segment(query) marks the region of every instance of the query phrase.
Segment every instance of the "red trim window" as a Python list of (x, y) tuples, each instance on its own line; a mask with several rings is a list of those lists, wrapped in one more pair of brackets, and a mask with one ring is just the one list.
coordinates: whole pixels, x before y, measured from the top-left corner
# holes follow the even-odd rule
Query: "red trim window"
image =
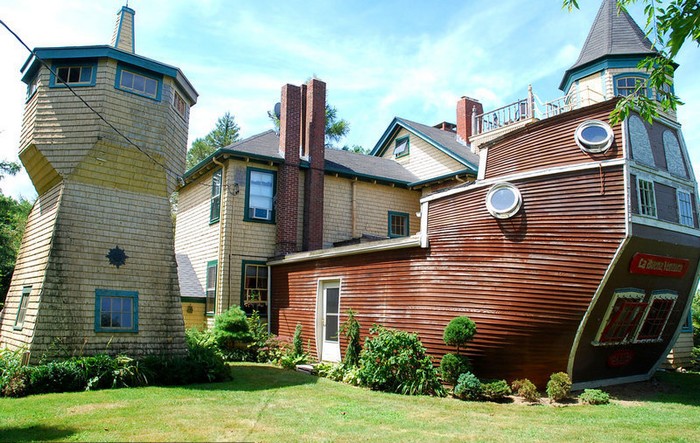
[(667, 323), (677, 298), (677, 294), (670, 292), (656, 292), (652, 294), (650, 303), (636, 339), (639, 340), (658, 340), (660, 337)]
[(602, 331), (599, 334), (598, 342), (603, 343), (617, 343), (627, 341), (632, 338), (646, 309), (648, 304), (642, 302), (644, 295), (644, 291), (634, 290), (617, 291), (610, 308), (603, 323)]

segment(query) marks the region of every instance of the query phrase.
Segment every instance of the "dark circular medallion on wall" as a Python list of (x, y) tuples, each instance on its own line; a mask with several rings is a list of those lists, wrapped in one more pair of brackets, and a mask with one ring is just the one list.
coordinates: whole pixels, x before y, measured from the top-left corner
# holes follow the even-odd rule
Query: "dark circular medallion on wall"
[(123, 265), (125, 265), (126, 259), (129, 258), (126, 254), (124, 250), (117, 245), (115, 248), (111, 249), (106, 256), (109, 260), (110, 264), (115, 266), (118, 268)]

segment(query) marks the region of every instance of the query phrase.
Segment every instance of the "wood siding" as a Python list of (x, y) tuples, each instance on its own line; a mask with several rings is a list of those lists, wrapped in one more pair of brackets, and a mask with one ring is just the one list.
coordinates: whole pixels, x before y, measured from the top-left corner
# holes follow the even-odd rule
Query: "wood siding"
[(516, 182), (523, 196), (523, 210), (511, 220), (498, 222), (488, 214), (483, 201), (488, 188), (481, 187), (429, 203), (429, 250), (414, 249), (362, 255), (273, 267), (273, 331), (288, 339), (292, 336), (296, 323), (301, 323), (312, 341), (315, 328), (316, 291), (319, 278), (339, 278), (341, 282), (341, 313), (350, 308), (356, 311), (365, 336), (368, 328), (374, 323), (416, 332), (436, 360), (449, 349), (442, 341), (443, 328), (454, 316), (467, 315), (477, 322), (478, 334), (466, 352), (473, 358), (477, 373), (486, 377), (527, 377), (540, 384), (554, 371), (566, 370), (567, 359), (579, 324), (624, 235), (624, 184), (622, 167), (604, 169), (602, 176), (598, 169), (555, 177), (543, 177)]
[(577, 111), (573, 111), (532, 124), (507, 136), (495, 145), (488, 148), (488, 156), (486, 162), (485, 179), (549, 168), (583, 164), (593, 161), (616, 159), (623, 157), (621, 125), (613, 126), (614, 141), (607, 153), (591, 155), (583, 152), (574, 141), (574, 133), (579, 124), (586, 120), (595, 119), (607, 122), (609, 113), (616, 102), (612, 101), (597, 105)]

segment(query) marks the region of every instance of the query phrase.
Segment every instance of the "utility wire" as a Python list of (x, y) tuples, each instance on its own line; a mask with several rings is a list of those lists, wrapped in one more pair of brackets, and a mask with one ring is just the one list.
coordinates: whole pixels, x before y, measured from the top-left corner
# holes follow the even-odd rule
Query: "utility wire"
[(29, 51), (31, 55), (50, 71), (53, 76), (62, 84), (92, 112), (96, 115), (129, 144), (149, 158), (152, 162), (161, 167), (167, 172), (173, 175), (176, 179), (182, 183), (182, 176), (168, 167), (167, 165), (163, 164), (134, 142), (126, 135), (105, 118), (101, 113), (96, 110), (73, 89), (64, 79), (60, 78), (54, 70), (42, 59), (0, 18), (0, 24), (18, 40), (21, 45)]

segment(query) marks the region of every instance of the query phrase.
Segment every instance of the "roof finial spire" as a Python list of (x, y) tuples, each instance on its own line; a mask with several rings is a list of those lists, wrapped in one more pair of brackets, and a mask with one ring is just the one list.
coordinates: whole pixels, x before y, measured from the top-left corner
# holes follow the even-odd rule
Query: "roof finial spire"
[(122, 7), (120, 11), (117, 12), (117, 19), (111, 45), (116, 48), (133, 54), (135, 51), (134, 19), (135, 11), (128, 6), (128, 0), (126, 2), (126, 6)]

